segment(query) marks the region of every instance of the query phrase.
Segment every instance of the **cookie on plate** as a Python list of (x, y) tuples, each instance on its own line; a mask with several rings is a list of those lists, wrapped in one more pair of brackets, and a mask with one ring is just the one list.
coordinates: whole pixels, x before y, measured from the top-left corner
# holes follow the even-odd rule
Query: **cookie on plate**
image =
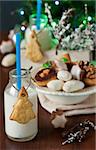
[(35, 81), (38, 86), (47, 86), (47, 83), (52, 80), (55, 80), (57, 76), (56, 70), (53, 68), (44, 68), (46, 69), (41, 69), (35, 76)]

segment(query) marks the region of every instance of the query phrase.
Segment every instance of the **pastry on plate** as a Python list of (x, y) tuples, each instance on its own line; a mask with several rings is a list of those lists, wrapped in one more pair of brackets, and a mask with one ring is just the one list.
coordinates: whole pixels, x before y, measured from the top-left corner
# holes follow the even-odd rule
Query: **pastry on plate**
[(86, 86), (92, 86), (96, 85), (96, 67), (92, 65), (87, 61), (86, 62), (82, 61), (80, 61), (79, 64), (80, 68), (82, 68), (85, 72), (85, 76), (83, 80)]
[(83, 80), (86, 86), (92, 86), (96, 85), (96, 78), (92, 79), (87, 78), (83, 78), (85, 79)]
[(40, 72), (39, 70), (35, 76), (35, 81), (38, 86), (47, 86), (47, 83), (52, 80), (55, 80), (57, 76), (56, 70), (53, 68), (43, 68), (45, 69), (41, 69)]
[(71, 62), (71, 58), (69, 54), (70, 53), (65, 53), (62, 58), (64, 61), (65, 62)]

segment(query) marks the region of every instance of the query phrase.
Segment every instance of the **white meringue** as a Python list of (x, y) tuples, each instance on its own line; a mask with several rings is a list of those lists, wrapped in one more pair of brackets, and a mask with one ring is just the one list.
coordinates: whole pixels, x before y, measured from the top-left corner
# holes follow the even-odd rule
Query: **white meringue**
[(1, 64), (6, 67), (8, 67), (14, 65), (16, 61), (16, 55), (12, 53), (10, 54), (9, 54), (3, 57)]
[(56, 60), (54, 61), (59, 71), (60, 70), (68, 70), (67, 65), (65, 63), (58, 60)]
[(71, 73), (74, 79), (76, 79), (80, 80), (81, 70), (82, 72), (81, 68), (77, 65), (73, 65), (72, 70), (71, 68)]
[(48, 82), (47, 86), (50, 90), (51, 89), (55, 91), (58, 91), (62, 89), (64, 82), (59, 80), (52, 80)]
[(72, 92), (77, 91), (84, 88), (84, 83), (80, 81), (76, 80), (69, 80), (71, 81), (66, 81), (68, 82), (64, 83), (63, 90), (66, 92)]
[(59, 71), (58, 70), (57, 77), (59, 80), (68, 81), (72, 79), (72, 76), (70, 72), (63, 70)]
[(9, 41), (2, 41), (1, 45), (0, 46), (0, 50), (2, 54), (8, 53), (13, 51), (14, 47), (14, 45), (11, 40), (7, 40)]

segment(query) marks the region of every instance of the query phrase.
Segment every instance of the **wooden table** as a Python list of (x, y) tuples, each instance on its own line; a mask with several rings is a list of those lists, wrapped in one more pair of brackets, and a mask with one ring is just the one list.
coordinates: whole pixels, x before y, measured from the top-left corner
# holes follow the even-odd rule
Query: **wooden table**
[[(94, 131), (81, 143), (67, 144), (64, 146), (61, 145), (62, 139), (61, 135), (62, 131), (62, 129), (54, 129), (50, 122), (50, 114), (45, 111), (39, 104), (39, 130), (38, 134), (34, 140), (28, 142), (22, 143), (14, 142), (8, 139), (4, 131), (4, 116), (3, 99), (3, 92), (5, 87), (8, 82), (8, 75), (9, 71), (13, 68), (15, 68), (15, 66), (9, 68), (5, 68), (0, 65), (0, 150), (37, 150), (74, 150), (95, 150), (95, 135)], [(77, 122), (84, 121), (82, 120), (88, 119), (94, 122), (95, 122), (95, 115), (81, 115), (83, 116), (70, 117), (66, 126), (66, 130), (73, 126)], [(2, 34), (2, 39), (6, 38), (6, 34)], [(0, 63), (3, 56), (0, 53)]]

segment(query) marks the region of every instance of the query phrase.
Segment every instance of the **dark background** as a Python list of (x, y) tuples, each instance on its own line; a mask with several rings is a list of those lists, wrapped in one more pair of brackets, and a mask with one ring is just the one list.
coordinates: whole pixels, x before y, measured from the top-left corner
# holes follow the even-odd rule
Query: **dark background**
[(12, 11), (21, 7), (22, 7), (22, 1), (17, 1), (19, 0), (15, 1), (8, 1), (4, 0), (2, 1), (0, 0), (0, 30), (8, 31), (9, 29), (13, 28), (15, 24), (20, 22), (18, 16), (16, 15), (12, 16), (11, 14), (11, 10)]
[[(17, 14), (11, 15), (11, 12), (15, 10), (17, 10), (21, 8), (26, 8), (27, 12), (27, 17), (26, 15), (27, 21), (29, 17), (28, 13), (31, 14), (35, 12), (36, 14), (36, 0), (28, 0), (24, 1), (20, 0), (0, 0), (0, 32), (1, 30), (4, 31), (8, 31), (14, 27), (14, 25), (19, 23), (19, 24), (25, 19), (23, 18)], [(51, 4), (52, 15), (54, 19), (57, 19), (61, 17), (63, 11), (66, 9), (70, 8), (75, 7), (76, 9), (74, 20), (74, 22), (73, 20), (75, 26), (77, 26), (77, 22), (78, 24), (82, 22), (82, 18), (84, 17), (84, 4), (87, 3), (88, 5), (88, 15), (95, 16), (95, 0), (85, 0), (87, 1), (81, 0), (82, 1), (77, 0), (73, 1), (75, 0), (60, 0), (60, 3), (57, 7), (54, 3), (55, 0), (47, 0), (50, 6)], [(44, 4), (46, 1), (46, 0), (43, 0), (42, 11), (44, 14)], [(29, 13), (28, 11), (30, 10), (27, 8), (30, 7), (31, 9)], [(31, 1), (31, 3), (28, 2)], [(28, 7), (26, 6), (28, 5)]]

